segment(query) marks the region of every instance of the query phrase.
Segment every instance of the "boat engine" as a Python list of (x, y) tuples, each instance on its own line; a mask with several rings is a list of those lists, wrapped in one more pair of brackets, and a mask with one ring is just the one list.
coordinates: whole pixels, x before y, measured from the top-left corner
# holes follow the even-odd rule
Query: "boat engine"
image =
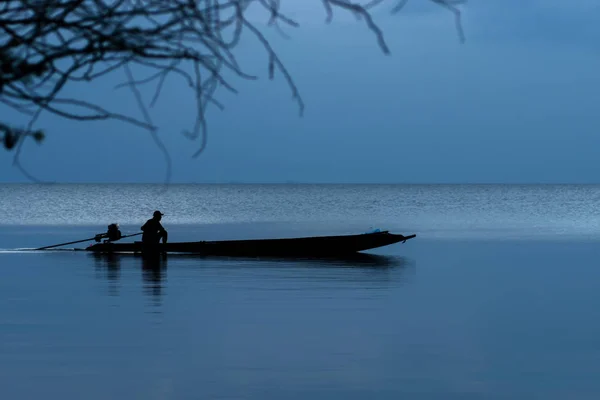
[(97, 234), (94, 239), (97, 242), (99, 242), (104, 238), (108, 239), (105, 241), (117, 241), (122, 238), (122, 234), (117, 223), (115, 223), (108, 225), (107, 233), (101, 234)]
[(114, 223), (115, 224), (111, 224), (108, 226), (107, 235), (109, 241), (116, 241), (120, 239), (121, 239), (122, 235), (118, 224)]

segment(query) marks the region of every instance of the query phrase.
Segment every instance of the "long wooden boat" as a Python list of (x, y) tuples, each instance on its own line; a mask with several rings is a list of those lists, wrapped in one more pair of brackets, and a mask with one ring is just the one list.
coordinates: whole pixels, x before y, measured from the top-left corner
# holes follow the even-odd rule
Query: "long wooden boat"
[(97, 243), (89, 246), (84, 250), (96, 253), (190, 253), (209, 256), (250, 257), (270, 256), (279, 257), (291, 256), (295, 257), (314, 256), (335, 256), (346, 255), (381, 247), (405, 241), (416, 237), (416, 235), (405, 236), (400, 234), (393, 234), (388, 231), (350, 235), (305, 237), (295, 238), (210, 241), (160, 243), (150, 249), (143, 247), (142, 242), (120, 243), (113, 242)]

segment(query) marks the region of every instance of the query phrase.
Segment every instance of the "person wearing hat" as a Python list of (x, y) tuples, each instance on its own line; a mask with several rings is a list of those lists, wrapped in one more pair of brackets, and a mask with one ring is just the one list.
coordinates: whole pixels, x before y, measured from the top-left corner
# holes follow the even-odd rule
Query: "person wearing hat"
[(142, 239), (143, 244), (152, 246), (158, 244), (162, 238), (162, 243), (167, 243), (167, 232), (164, 228), (160, 222), (164, 214), (159, 211), (155, 211), (153, 214), (153, 218), (147, 220), (145, 224), (140, 228), (143, 232)]

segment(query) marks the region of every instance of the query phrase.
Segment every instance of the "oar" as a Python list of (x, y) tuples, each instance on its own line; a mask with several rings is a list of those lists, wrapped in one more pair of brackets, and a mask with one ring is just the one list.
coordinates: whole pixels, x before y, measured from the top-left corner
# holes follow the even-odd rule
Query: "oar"
[[(97, 237), (104, 238), (108, 236), (105, 234), (100, 234), (102, 235), (97, 235), (91, 238), (74, 241), (63, 243), (47, 246), (35, 249), (36, 250), (43, 250), (51, 248), (58, 247), (70, 244), (74, 244), (88, 241), (95, 240)], [(124, 238), (140, 235), (143, 233), (141, 232), (139, 233), (129, 235), (121, 236), (121, 239)]]

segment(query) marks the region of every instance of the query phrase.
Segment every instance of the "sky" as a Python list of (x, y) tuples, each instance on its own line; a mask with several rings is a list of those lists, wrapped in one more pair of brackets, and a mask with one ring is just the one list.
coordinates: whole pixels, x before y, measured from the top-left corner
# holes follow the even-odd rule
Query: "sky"
[[(196, 113), (194, 93), (177, 79), (169, 80), (157, 104), (149, 112), (172, 159), (170, 182), (205, 182), (418, 183), (600, 183), (600, 112), (600, 54), (597, 47), (600, 40), (600, 3), (595, 0), (535, 0), (473, 1), (461, 6), (466, 43), (459, 43), (452, 13), (426, 0), (411, 0), (400, 14), (390, 15), (391, 0), (372, 12), (376, 23), (381, 27), (392, 54), (385, 56), (365, 24), (342, 10), (336, 10), (332, 24), (325, 24), (325, 13), (320, 0), (286, 1), (286, 11), (301, 24), (299, 28), (285, 28), (290, 40), (269, 31), (269, 40), (294, 79), (306, 106), (302, 117), (280, 72), (271, 82), (267, 75), (267, 54), (251, 36), (241, 41), (235, 52), (243, 70), (260, 78), (254, 82), (228, 75), (237, 95), (220, 88), (215, 97), (226, 107), (223, 111), (213, 107), (208, 113), (208, 141), (206, 150), (197, 158), (192, 157), (201, 143), (187, 139), (180, 131), (192, 128)], [(29, 172), (41, 180), (57, 182), (165, 182), (167, 169), (165, 159), (148, 132), (121, 121), (77, 122), (44, 113), (34, 126), (45, 130), (48, 136), (43, 144), (28, 143), (23, 147), (22, 162)], [(109, 79), (69, 88), (68, 93), (137, 117), (141, 116), (129, 89), (114, 89), (124, 78), (124, 74)], [(13, 153), (0, 151), (0, 182), (30, 182), (12, 163)], [(28, 121), (8, 108), (0, 108), (0, 119), (22, 126)], [(252, 9), (248, 17), (267, 30), (262, 16)], [(149, 102), (153, 92), (146, 90), (143, 97)]]

